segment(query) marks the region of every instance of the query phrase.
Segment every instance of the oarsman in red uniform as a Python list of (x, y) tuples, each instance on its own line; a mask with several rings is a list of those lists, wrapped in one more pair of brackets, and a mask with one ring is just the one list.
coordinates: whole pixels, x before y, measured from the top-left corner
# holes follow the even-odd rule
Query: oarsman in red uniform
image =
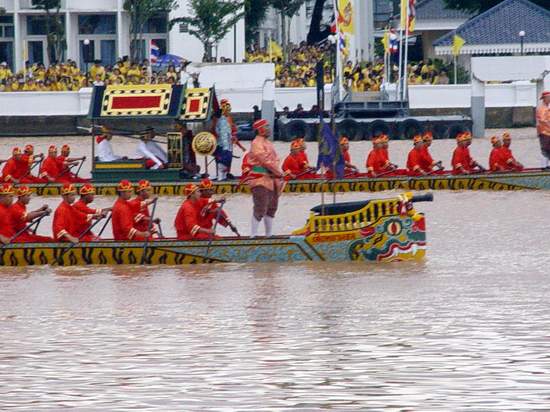
[(70, 158), (70, 146), (65, 144), (61, 149), (61, 155), (57, 156), (58, 168), (61, 176), (67, 179), (73, 183), (85, 183), (91, 181), (88, 179), (84, 179), (77, 176), (76, 174), (72, 173), (70, 168), (80, 164), (80, 162), (84, 162), (86, 158), (85, 156), (77, 158)]
[(12, 183), (2, 183), (0, 186), (0, 243), (5, 245), (11, 243), (11, 239), (15, 233), (12, 228), (10, 214), (10, 208), (13, 201), (14, 189)]
[(381, 175), (386, 175), (394, 171), (395, 169), (394, 165), (389, 161), (385, 147), (384, 139), (380, 137), (375, 137), (373, 140), (373, 149), (369, 153), (366, 163), (367, 171), (370, 177), (377, 177)]
[(23, 155), (21, 151), (18, 147), (12, 148), (12, 157), (8, 159), (3, 169), (2, 174), (2, 181), (10, 183), (18, 184), (25, 175), (27, 170), (26, 166), (27, 164), (23, 158)]
[(524, 167), (521, 163), (517, 161), (513, 155), (512, 151), (510, 148), (512, 140), (510, 133), (506, 132), (503, 135), (503, 145), (501, 149), (504, 164), (507, 170), (520, 171), (524, 169)]
[(214, 226), (219, 213), (218, 223), (225, 227), (229, 227), (235, 234), (239, 235), (237, 230), (230, 220), (226, 212), (221, 208), (221, 204), (225, 202), (225, 198), (217, 199), (212, 198), (214, 193), (212, 180), (211, 182), (207, 177), (200, 182), (199, 188), (201, 193), (200, 202), (201, 200), (200, 225), (201, 227), (210, 229)]
[[(344, 178), (348, 177), (352, 177), (358, 175), (359, 171), (357, 167), (353, 165), (351, 161), (351, 157), (349, 151), (349, 140), (346, 136), (342, 136), (339, 141), (341, 151), (345, 164), (344, 174)], [(334, 175), (332, 170), (327, 170), (326, 175), (327, 179), (333, 179)]]
[(537, 134), (538, 134), (542, 155), (541, 164), (541, 168), (550, 168), (550, 91), (544, 91), (541, 96), (542, 101), (536, 111)]
[(120, 241), (143, 241), (146, 239), (151, 237), (151, 232), (138, 230), (135, 226), (134, 213), (133, 209), (129, 201), (133, 193), (133, 188), (132, 183), (126, 180), (122, 180), (117, 187), (117, 191), (118, 197), (113, 207), (112, 214), (112, 226), (114, 239)]
[(15, 234), (22, 232), (12, 241), (19, 243), (38, 243), (53, 242), (53, 238), (34, 234), (32, 230), (29, 229), (22, 231), (34, 220), (50, 214), (52, 210), (46, 205), (45, 205), (35, 211), (27, 212), (27, 206), (30, 201), (32, 192), (28, 186), (23, 185), (17, 188), (16, 192), (18, 199), (10, 208), (10, 214), (12, 230)]
[[(73, 207), (77, 210), (87, 215), (92, 215), (96, 218), (104, 218), (112, 208), (94, 209), (88, 206), (94, 201), (96, 191), (94, 186), (88, 183), (82, 186), (79, 191), (80, 199), (74, 203)], [(93, 232), (89, 231), (81, 241), (96, 241), (101, 240)], [(81, 227), (77, 228), (77, 232), (80, 233), (84, 232), (89, 226), (89, 222), (83, 222)]]
[(413, 138), (413, 147), (410, 151), (408, 155), (407, 164), (407, 168), (409, 175), (414, 176), (428, 175), (429, 170), (424, 170), (422, 166), (422, 157), (424, 145), (424, 142), (421, 135), (415, 135)]
[(340, 146), (342, 155), (344, 159), (345, 164), (344, 177), (352, 175), (357, 174), (359, 170), (356, 166), (352, 164), (351, 157), (349, 151), (349, 140), (346, 136), (342, 136), (339, 141)]
[(459, 133), (456, 138), (457, 140), (457, 146), (454, 150), (452, 160), (453, 174), (468, 174), (473, 172), (477, 169), (483, 171), (483, 167), (477, 162), (473, 160), (470, 154), (469, 147), (471, 143), (472, 139), (471, 135), (468, 131), (463, 133)]
[(490, 153), (489, 160), (489, 168), (491, 172), (500, 172), (506, 170), (505, 165), (502, 154), (502, 143), (497, 136), (491, 136), (491, 143), (493, 147)]
[(254, 122), (253, 126), (257, 134), (251, 145), (249, 164), (253, 167), (249, 177), (248, 184), (251, 188), (254, 207), (251, 222), (251, 237), (257, 237), (260, 222), (264, 220), (265, 233), (267, 237), (272, 236), (273, 221), (278, 207), (278, 201), (281, 193), (284, 188), (283, 173), (280, 167), (280, 162), (275, 149), (272, 143), (269, 139), (271, 132), (268, 122), (264, 118)]
[(198, 186), (192, 183), (185, 186), (185, 191), (186, 199), (179, 208), (174, 224), (177, 234), (177, 238), (180, 240), (207, 240), (216, 237), (213, 229), (201, 226), (201, 212), (202, 206), (200, 190)]
[(290, 153), (285, 159), (283, 163), (282, 168), (286, 176), (292, 179), (308, 179), (316, 177), (315, 173), (311, 173), (312, 169), (309, 165), (304, 159), (303, 155), (304, 151), (302, 144), (297, 140), (296, 140), (290, 144)]
[(383, 133), (380, 137), (382, 144), (382, 153), (384, 158), (389, 164), (392, 169), (396, 172), (398, 172), (398, 166), (390, 161), (389, 156), (389, 143), (390, 139), (388, 135), (384, 134)]
[[(149, 206), (155, 202), (157, 198), (156, 196), (152, 196), (153, 188), (148, 180), (140, 180), (136, 189), (136, 197), (129, 201), (134, 215), (134, 227), (141, 232), (145, 232), (149, 230), (150, 218)], [(160, 218), (155, 218), (151, 227), (151, 233), (158, 233), (154, 225), (154, 224), (159, 225), (161, 222)]]
[(71, 183), (70, 179), (65, 175), (61, 175), (57, 158), (57, 147), (52, 145), (48, 150), (48, 156), (44, 160), (40, 168), (39, 177), (49, 182), (66, 183)]
[(24, 149), (24, 153), (22, 158), (28, 165), (24, 183), (46, 183), (48, 180), (32, 175), (32, 169), (36, 162), (42, 162), (44, 158), (43, 152), (37, 155), (34, 155), (34, 146), (30, 144), (27, 144)]
[(73, 205), (76, 199), (77, 192), (76, 188), (73, 184), (67, 183), (61, 188), (62, 201), (57, 208), (54, 213), (52, 226), (54, 238), (58, 241), (68, 241), (72, 243), (77, 243), (81, 241), (87, 242), (93, 240), (89, 233), (84, 233), (90, 225), (91, 221), (99, 216), (92, 214), (83, 213), (75, 209)]
[(434, 173), (434, 168), (437, 167), (440, 169), (437, 173), (441, 172), (443, 170), (442, 161), (434, 161), (429, 150), (429, 148), (433, 141), (433, 133), (430, 131), (426, 131), (423, 135), (423, 140), (424, 144), (422, 148), (421, 156), (420, 161), (420, 165), (423, 170), (431, 174)]

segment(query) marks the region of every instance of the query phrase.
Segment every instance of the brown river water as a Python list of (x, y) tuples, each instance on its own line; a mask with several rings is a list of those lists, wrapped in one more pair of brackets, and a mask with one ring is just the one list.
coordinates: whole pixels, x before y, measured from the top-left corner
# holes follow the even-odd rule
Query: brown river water
[[(416, 205), (427, 215), (428, 257), (424, 262), (381, 265), (340, 264), (276, 265), (229, 265), (182, 267), (130, 267), (28, 268), (0, 269), (0, 410), (128, 410), (191, 411), (330, 410), (461, 411), (550, 410), (550, 257), (549, 192), (435, 192), (435, 202)], [(304, 223), (308, 208), (320, 203), (320, 195), (284, 195), (277, 221), (277, 232), (287, 232)], [(523, 129), (514, 145), (518, 158), (531, 167), (539, 164), (538, 146), (531, 129)], [(245, 195), (229, 196), (226, 209), (243, 233), (249, 232), (250, 199)], [(167, 235), (174, 232), (169, 226), (182, 199), (162, 198), (157, 209)], [(336, 200), (355, 200), (395, 194), (339, 194)], [(487, 140), (475, 141), (474, 154), (485, 161)], [(398, 164), (410, 146), (405, 142), (393, 144)], [(28, 139), (9, 139), (0, 145), (4, 150), (14, 144), (23, 145)], [(435, 142), (435, 155), (452, 146), (452, 142)], [(45, 202), (55, 205), (60, 199), (32, 199), (32, 208)], [(355, 144), (351, 156), (367, 150), (367, 143)], [(97, 205), (109, 205), (113, 198), (99, 198)], [(45, 222), (39, 232), (49, 233), (49, 222)]]

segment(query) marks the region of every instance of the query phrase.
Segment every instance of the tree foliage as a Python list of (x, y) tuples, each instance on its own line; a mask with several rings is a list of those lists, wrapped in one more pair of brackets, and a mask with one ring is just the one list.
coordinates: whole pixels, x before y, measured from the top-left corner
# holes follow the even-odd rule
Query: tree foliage
[[(486, 11), (505, 0), (445, 0), (447, 8), (452, 9), (462, 10), (469, 11), (476, 13)], [(530, 1), (543, 7), (550, 10), (550, 0), (530, 0)]]
[(211, 61), (212, 57), (212, 48), (220, 42), (240, 19), (244, 16), (244, 5), (243, 1), (233, 0), (191, 0), (189, 7), (190, 16), (177, 18), (171, 21), (171, 24), (184, 23), (189, 25), (189, 33), (198, 39), (203, 44), (204, 50), (203, 61)]
[(252, 43), (255, 34), (265, 18), (270, 5), (269, 0), (244, 0), (245, 14), (245, 31), (246, 29), (245, 37), (248, 44)]
[(130, 47), (131, 61), (137, 61), (139, 57), (145, 55), (146, 50), (143, 50), (143, 35), (146, 23), (153, 17), (161, 13), (167, 13), (178, 8), (178, 0), (125, 0), (123, 6), (124, 10), (128, 12), (130, 16), (130, 34), (131, 40)]
[(304, 4), (305, 0), (271, 0), (271, 5), (279, 14), (281, 18), (281, 37), (283, 50), (285, 57), (285, 61), (287, 55), (286, 50), (288, 46), (287, 18), (290, 19), (295, 15), (303, 4)]
[(52, 61), (59, 61), (63, 60), (65, 51), (67, 47), (64, 22), (64, 14), (60, 13), (61, 5), (61, 0), (35, 0), (33, 3), (33, 8), (44, 11), (45, 13), (45, 25), (47, 41), (47, 54), (51, 62)]

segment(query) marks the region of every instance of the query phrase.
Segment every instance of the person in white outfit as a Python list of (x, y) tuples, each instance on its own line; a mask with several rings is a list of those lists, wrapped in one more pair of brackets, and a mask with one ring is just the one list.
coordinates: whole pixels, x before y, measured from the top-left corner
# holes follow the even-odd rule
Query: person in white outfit
[(97, 146), (96, 151), (97, 160), (100, 162), (110, 162), (127, 159), (126, 158), (115, 154), (112, 147), (111, 141), (113, 136), (111, 131), (107, 126), (102, 126), (101, 129), (102, 134), (96, 136), (96, 142)]
[(154, 129), (150, 127), (145, 130), (145, 131), (141, 136), (141, 141), (137, 150), (137, 155), (144, 159), (146, 168), (154, 170), (164, 168), (168, 161), (168, 157), (166, 152), (157, 142), (153, 141), (156, 134)]

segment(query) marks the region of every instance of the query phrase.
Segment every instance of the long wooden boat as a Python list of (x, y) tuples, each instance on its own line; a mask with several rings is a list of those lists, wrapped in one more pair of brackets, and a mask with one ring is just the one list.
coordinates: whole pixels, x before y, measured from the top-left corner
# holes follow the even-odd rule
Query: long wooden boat
[[(475, 190), (498, 191), (527, 190), (550, 190), (550, 171), (534, 170), (529, 170), (524, 172), (504, 173), (489, 173), (465, 175), (437, 175), (418, 177), (398, 176), (375, 178), (361, 177), (326, 181), (319, 179), (289, 181), (285, 188), (285, 193), (358, 192), (376, 192), (392, 190), (414, 191), (419, 190)], [(183, 196), (184, 186), (190, 181), (159, 181), (154, 178), (154, 170), (148, 177), (152, 182), (156, 194), (167, 196)], [(241, 184), (237, 180), (225, 182), (213, 183), (217, 194), (242, 193), (250, 193), (249, 186)], [(38, 195), (47, 196), (56, 196), (60, 194), (61, 185), (33, 185), (33, 189)], [(98, 195), (114, 196), (116, 192), (116, 183), (115, 181), (108, 183), (95, 183)]]
[(433, 195), (414, 196), (409, 193), (389, 199), (342, 203), (318, 206), (312, 209), (305, 225), (288, 236), (265, 238), (236, 237), (216, 239), (209, 246), (209, 241), (177, 241), (168, 239), (152, 241), (145, 249), (143, 242), (123, 242), (105, 241), (79, 244), (73, 247), (66, 243), (10, 244), (0, 248), (0, 266), (57, 265), (63, 266), (144, 264), (153, 265), (172, 265), (233, 262), (243, 263), (254, 262), (358, 261), (367, 262), (389, 262), (422, 259), (425, 255), (426, 246), (425, 217), (414, 209), (413, 202), (431, 200)]

